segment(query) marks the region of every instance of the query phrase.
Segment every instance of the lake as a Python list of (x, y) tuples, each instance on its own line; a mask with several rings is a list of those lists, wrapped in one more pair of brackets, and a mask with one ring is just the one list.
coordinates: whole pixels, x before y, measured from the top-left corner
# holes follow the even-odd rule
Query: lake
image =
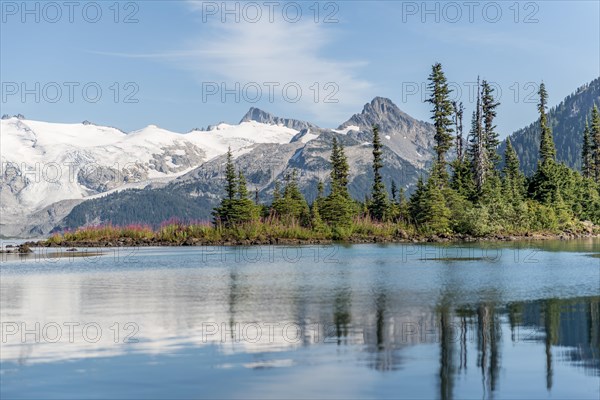
[(22, 257), (2, 255), (0, 290), (2, 333), (0, 360), (0, 398), (340, 398), (600, 398), (600, 239), (583, 240), (445, 245), (365, 245), (154, 248), (130, 249), (102, 249), (103, 255), (73, 256), (55, 249), (38, 249), (38, 255)]

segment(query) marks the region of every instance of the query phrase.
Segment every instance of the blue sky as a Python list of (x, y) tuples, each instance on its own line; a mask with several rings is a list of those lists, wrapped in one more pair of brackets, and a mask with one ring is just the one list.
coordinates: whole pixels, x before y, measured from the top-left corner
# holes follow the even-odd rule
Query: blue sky
[(337, 127), (377, 95), (391, 98), (402, 110), (419, 119), (429, 119), (429, 106), (422, 101), (424, 87), (431, 65), (438, 60), (470, 115), (473, 104), (468, 92), (479, 75), (501, 90), (498, 127), (502, 137), (536, 119), (534, 91), (538, 82), (545, 81), (553, 106), (577, 88), (600, 75), (600, 6), (598, 1), (482, 2), (403, 2), (399, 1), (283, 2), (230, 2), (225, 6), (234, 12), (227, 14), (223, 2), (155, 1), (125, 2), (76, 2), (72, 9), (64, 3), (22, 2), (2, 1), (0, 68), (2, 85), (1, 114), (23, 113), (27, 118), (60, 122), (90, 121), (131, 131), (152, 124), (180, 132), (221, 122), (237, 123), (251, 105), (281, 116), (309, 120), (325, 127)]

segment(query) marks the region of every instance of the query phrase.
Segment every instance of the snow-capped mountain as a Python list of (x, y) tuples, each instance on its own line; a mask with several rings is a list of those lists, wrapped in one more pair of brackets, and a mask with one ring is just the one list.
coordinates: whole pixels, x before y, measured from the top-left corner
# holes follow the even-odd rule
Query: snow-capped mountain
[[(350, 166), (350, 191), (354, 197), (361, 198), (370, 191), (372, 126), (377, 124), (384, 139), (385, 177), (387, 183), (392, 180), (410, 190), (420, 175), (425, 173), (432, 154), (433, 126), (404, 114), (390, 99), (377, 97), (365, 105), (363, 110), (335, 129), (325, 129), (309, 122), (275, 116), (257, 108), (251, 108), (237, 125), (222, 124), (186, 133), (172, 132), (152, 125), (137, 131), (125, 133), (115, 128), (99, 126), (86, 122), (79, 124), (61, 124), (27, 120), (21, 116), (1, 119), (0, 152), (1, 159), (0, 182), (0, 235), (28, 237), (47, 234), (54, 228), (73, 228), (88, 223), (110, 222), (124, 216), (134, 218), (136, 222), (159, 223), (158, 217), (210, 218), (210, 212), (222, 194), (222, 171), (228, 146), (232, 148), (237, 166), (245, 172), (249, 186), (267, 201), (276, 180), (281, 180), (291, 170), (298, 170), (301, 189), (309, 199), (314, 198), (317, 180), (327, 181), (331, 141), (334, 136), (344, 145)], [(146, 189), (137, 192), (123, 189)]]
[[(176, 133), (152, 125), (137, 131), (125, 133), (117, 129), (85, 123), (77, 124), (64, 124), (35, 121), (14, 117), (0, 120), (0, 141), (1, 175), (0, 190), (1, 234), (5, 236), (23, 234), (22, 228), (39, 219), (41, 212), (58, 218), (81, 200), (100, 194), (131, 187), (143, 187), (151, 183), (168, 181), (193, 169), (205, 162), (226, 152), (229, 146), (236, 152), (256, 143), (288, 143), (299, 131), (279, 125), (269, 125), (254, 121), (243, 122), (238, 125), (219, 124), (207, 131), (194, 130), (188, 133)], [(62, 204), (58, 209), (52, 205)]]

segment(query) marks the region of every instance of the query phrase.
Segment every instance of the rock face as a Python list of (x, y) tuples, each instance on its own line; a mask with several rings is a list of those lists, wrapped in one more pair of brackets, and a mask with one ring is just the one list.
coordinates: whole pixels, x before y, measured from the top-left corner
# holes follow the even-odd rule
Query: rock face
[(373, 126), (377, 124), (381, 133), (383, 143), (402, 158), (416, 166), (422, 168), (426, 167), (433, 154), (433, 142), (434, 128), (432, 124), (414, 119), (402, 111), (388, 98), (377, 97), (365, 105), (362, 112), (354, 115), (337, 129), (344, 130), (350, 127), (358, 127), (361, 132), (370, 133)]
[(271, 125), (279, 125), (283, 126), (299, 131), (306, 129), (314, 128), (314, 129), (318, 128), (317, 126), (308, 122), (287, 118), (283, 118), (275, 116), (269, 113), (255, 107), (251, 107), (249, 110), (240, 121), (240, 123), (251, 121), (255, 121), (261, 123)]

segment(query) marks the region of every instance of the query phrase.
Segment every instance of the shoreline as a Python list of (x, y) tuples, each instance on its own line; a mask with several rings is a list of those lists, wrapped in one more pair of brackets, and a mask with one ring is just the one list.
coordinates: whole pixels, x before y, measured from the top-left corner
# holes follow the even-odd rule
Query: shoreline
[(440, 235), (405, 237), (393, 237), (371, 236), (350, 237), (344, 240), (321, 239), (280, 238), (246, 239), (237, 239), (213, 241), (204, 240), (197, 238), (190, 238), (180, 241), (164, 241), (153, 239), (133, 239), (128, 237), (122, 238), (99, 240), (65, 241), (58, 244), (47, 240), (39, 241), (26, 241), (9, 253), (25, 252), (26, 248), (74, 248), (79, 247), (86, 248), (101, 247), (108, 248), (131, 247), (181, 247), (204, 246), (248, 246), (271, 245), (317, 245), (340, 244), (391, 244), (398, 243), (409, 244), (442, 243), (456, 244), (461, 243), (492, 242), (538, 241), (551, 240), (570, 240), (590, 238), (600, 238), (600, 233), (589, 232), (583, 233), (562, 232), (558, 234), (548, 233), (534, 233), (522, 235), (492, 235), (481, 237), (476, 237), (468, 235)]

